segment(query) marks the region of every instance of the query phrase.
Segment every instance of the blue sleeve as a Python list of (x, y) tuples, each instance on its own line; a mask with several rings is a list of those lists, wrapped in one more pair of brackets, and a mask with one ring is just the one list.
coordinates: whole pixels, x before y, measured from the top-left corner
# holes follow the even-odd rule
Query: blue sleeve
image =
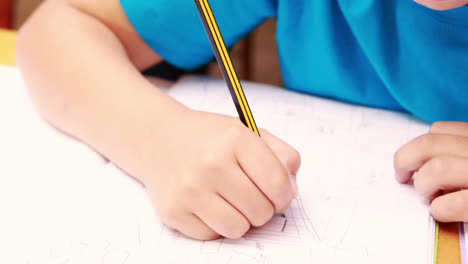
[[(195, 5), (194, 0), (120, 0), (121, 5), (129, 21), (143, 40), (157, 53), (172, 65), (185, 69), (193, 69), (211, 60), (214, 56)], [(267, 18), (276, 15), (276, 0), (212, 0), (210, 3), (226, 45), (230, 47), (247, 34)]]

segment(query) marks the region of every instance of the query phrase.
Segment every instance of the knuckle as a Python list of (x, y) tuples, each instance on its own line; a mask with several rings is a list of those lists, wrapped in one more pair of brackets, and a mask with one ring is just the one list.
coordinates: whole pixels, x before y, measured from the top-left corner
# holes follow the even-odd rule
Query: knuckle
[(422, 176), (419, 172), (415, 178), (414, 176), (414, 188), (416, 192), (422, 194), (424, 191), (424, 187)]
[(200, 182), (213, 182), (215, 176), (217, 179), (221, 175), (226, 174), (226, 169), (222, 167), (224, 163), (222, 160), (222, 155), (218, 155), (214, 153), (205, 155), (199, 159), (199, 163), (196, 169), (192, 173), (191, 177), (196, 182), (191, 184), (197, 184), (197, 187)]
[(433, 192), (436, 190), (432, 187), (434, 187), (434, 182), (430, 181), (424, 174), (418, 173), (414, 179), (414, 187), (415, 191), (423, 196), (428, 199), (431, 199), (431, 196), (435, 194)]
[(245, 130), (245, 128), (236, 123), (231, 125), (224, 131), (224, 135), (228, 140), (230, 142), (237, 142), (243, 137)]
[(246, 221), (243, 221), (238, 223), (229, 225), (224, 233), (224, 236), (231, 239), (238, 239), (240, 238), (249, 230), (250, 226)]
[(209, 152), (211, 153), (206, 153), (201, 157), (200, 158), (199, 169), (198, 167), (197, 174), (199, 175), (203, 175), (211, 173), (215, 171), (219, 170), (220, 164), (220, 155), (219, 155), (214, 152)]
[(439, 131), (445, 126), (446, 122), (440, 121), (436, 121), (438, 122), (434, 122), (430, 127), (429, 132), (432, 133), (437, 133)]
[(266, 208), (265, 208), (260, 212), (253, 218), (251, 223), (253, 227), (254, 226), (257, 227), (265, 225), (273, 216), (274, 214), (274, 210), (273, 206), (270, 205)]
[(429, 175), (435, 178), (438, 178), (442, 176), (447, 169), (448, 163), (446, 159), (442, 157), (436, 157), (428, 161), (424, 167), (424, 171), (427, 171)]
[(439, 189), (444, 189), (441, 185), (443, 181), (444, 173), (446, 173), (447, 167), (447, 160), (443, 157), (435, 157), (422, 166), (420, 170), (418, 171), (416, 176), (414, 180), (414, 184), (415, 190), (419, 193), (423, 195), (427, 198), (434, 194), (433, 192)]
[(421, 136), (420, 136), (415, 139), (415, 143), (419, 149), (430, 149), (434, 144), (434, 138), (433, 134), (426, 134)]
[(198, 180), (199, 177), (197, 173), (193, 174), (189, 173), (186, 173), (181, 179), (179, 184), (181, 192), (182, 192), (186, 194), (192, 194), (198, 189), (199, 179)]
[(159, 212), (161, 220), (167, 225), (171, 227), (175, 227), (176, 223), (178, 223), (180, 216), (180, 209), (178, 204), (174, 201), (167, 201), (163, 203), (163, 204), (160, 208)]

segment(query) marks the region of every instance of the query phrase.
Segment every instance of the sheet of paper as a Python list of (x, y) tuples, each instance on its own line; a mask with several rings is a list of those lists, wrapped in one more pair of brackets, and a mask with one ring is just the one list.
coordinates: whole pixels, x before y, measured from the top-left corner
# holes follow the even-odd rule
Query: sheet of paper
[[(3, 217), (0, 227), (0, 248), (6, 252), (0, 255), (0, 263), (339, 263), (427, 263), (431, 260), (432, 224), (427, 203), (410, 186), (397, 184), (393, 178), (392, 155), (405, 141), (427, 131), (428, 126), (407, 115), (340, 103), (256, 84), (244, 84), (244, 88), (258, 126), (266, 128), (298, 149), (302, 157), (302, 167), (298, 177), (300, 195), (286, 213), (286, 218), (276, 217), (263, 227), (252, 229), (240, 240), (222, 239), (204, 242), (191, 240), (161, 224), (154, 212), (145, 190), (140, 184), (85, 146), (59, 133), (43, 122), (33, 109), (17, 70), (13, 68), (0, 67), (0, 118), (2, 122), (0, 138), (0, 205)], [(237, 115), (224, 81), (201, 78), (184, 79), (166, 92), (194, 109)]]

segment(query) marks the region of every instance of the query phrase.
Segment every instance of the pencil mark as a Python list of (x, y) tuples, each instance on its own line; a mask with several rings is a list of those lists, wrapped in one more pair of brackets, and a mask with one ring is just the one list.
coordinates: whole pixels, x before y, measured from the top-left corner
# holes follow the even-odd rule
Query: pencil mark
[(340, 244), (342, 244), (348, 233), (351, 228), (352, 219), (354, 218), (357, 207), (357, 201), (355, 201), (352, 209), (351, 214), (347, 223), (345, 231), (342, 236), (340, 240)]
[[(275, 239), (270, 237), (268, 237), (264, 236), (266, 237), (247, 238), (245, 238), (245, 240), (254, 242), (258, 242), (260, 239), (263, 243), (273, 245), (271, 244), (278, 245), (291, 245), (298, 246), (303, 245), (303, 242), (298, 240), (290, 240), (284, 241), (279, 239)], [(233, 244), (237, 245), (237, 243), (232, 243)], [(232, 244), (230, 243), (228, 243), (228, 244)]]
[(302, 217), (300, 218), (304, 220), (304, 224), (307, 228), (307, 222), (310, 224), (312, 231), (315, 236), (318, 240), (319, 241), (321, 241), (321, 239), (313, 223), (307, 214), (303, 204), (302, 198), (299, 195), (297, 199), (297, 201), (298, 207)]
[(263, 250), (264, 248), (263, 244), (257, 241), (256, 242), (256, 248), (259, 250)]
[(219, 244), (218, 245), (217, 251), (219, 254), (221, 246), (223, 243), (225, 238), (222, 238)]
[(282, 228), (281, 232), (284, 232), (285, 226), (286, 228), (287, 220), (288, 219), (285, 219), (284, 224)]
[(257, 261), (257, 264), (266, 263), (266, 259), (267, 260), (265, 255), (261, 254)]
[[(249, 236), (252, 235), (251, 237), (254, 241), (255, 238), (266, 238), (268, 237), (273, 239), (274, 238), (282, 239), (283, 238), (298, 238), (298, 236), (293, 234), (283, 233), (284, 234), (279, 233), (267, 232), (251, 232), (250, 231)], [(248, 236), (246, 239), (249, 238)], [(256, 236), (253, 236), (254, 235)]]
[(142, 243), (141, 242), (141, 227), (139, 222), (138, 225), (138, 244), (140, 248), (141, 246)]

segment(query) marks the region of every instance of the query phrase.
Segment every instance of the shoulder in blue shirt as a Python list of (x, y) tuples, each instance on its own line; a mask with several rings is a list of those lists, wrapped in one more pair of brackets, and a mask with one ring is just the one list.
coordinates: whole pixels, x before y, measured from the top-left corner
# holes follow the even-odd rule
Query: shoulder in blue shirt
[[(315, 1), (303, 0), (289, 1), (285, 0), (238, 0), (234, 1), (210, 1), (227, 46), (232, 45), (268, 17), (277, 16), (277, 38), (280, 63), (285, 86), (289, 89), (374, 107), (408, 111), (429, 122), (443, 120), (468, 121), (468, 6), (446, 11), (434, 11), (408, 0), (383, 1), (377, 0), (350, 1), (346, 0)], [(165, 1), (121, 0), (122, 6), (130, 21), (143, 39), (159, 54), (169, 62), (179, 67), (189, 69), (194, 68), (212, 59), (212, 51), (193, 2), (180, 0)]]

